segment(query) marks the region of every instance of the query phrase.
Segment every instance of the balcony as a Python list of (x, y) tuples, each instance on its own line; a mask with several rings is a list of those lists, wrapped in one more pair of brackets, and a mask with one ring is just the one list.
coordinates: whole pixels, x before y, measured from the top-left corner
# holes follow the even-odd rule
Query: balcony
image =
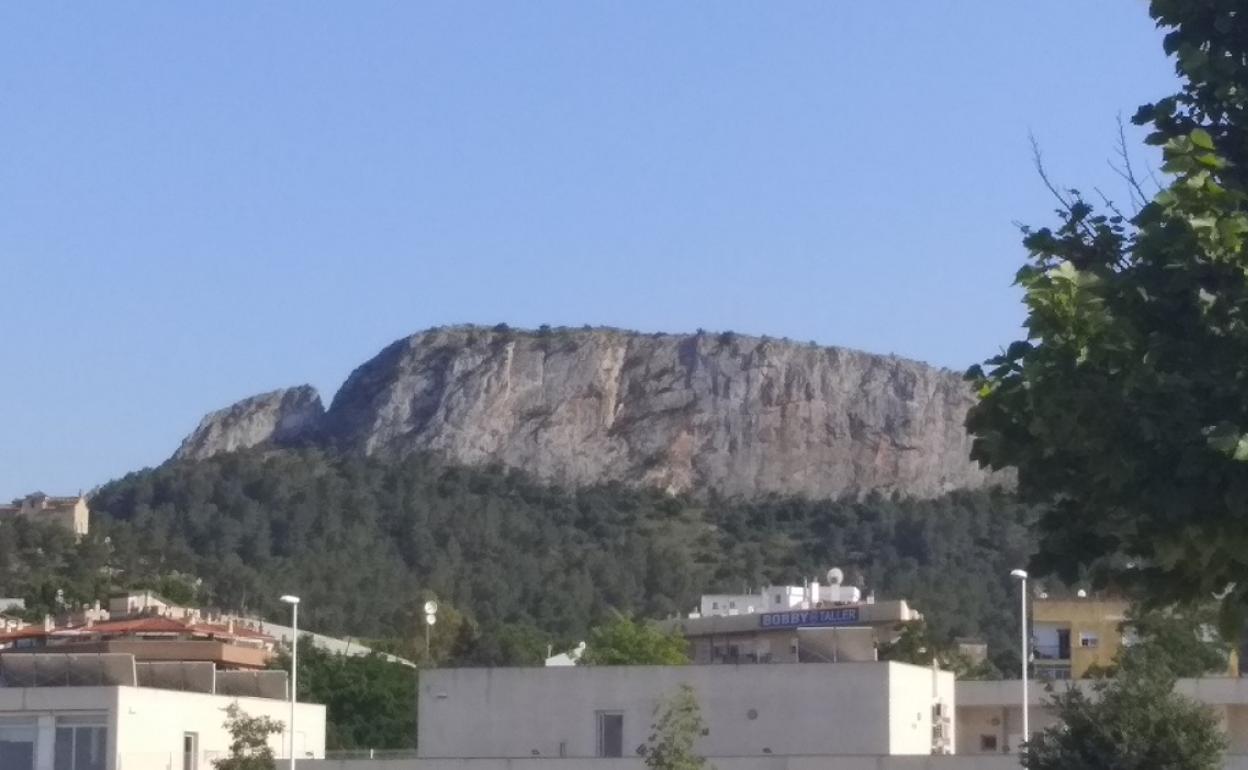
[(1068, 646), (1060, 645), (1049, 645), (1033, 644), (1031, 649), (1032, 653), (1033, 661), (1066, 661), (1070, 659), (1070, 651)]

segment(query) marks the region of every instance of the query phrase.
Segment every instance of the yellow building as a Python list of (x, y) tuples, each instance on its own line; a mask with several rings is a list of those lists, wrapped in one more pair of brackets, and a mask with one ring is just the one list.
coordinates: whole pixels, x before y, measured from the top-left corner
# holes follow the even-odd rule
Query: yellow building
[(1042, 679), (1082, 679), (1091, 666), (1107, 666), (1112, 664), (1123, 642), (1122, 626), (1130, 603), (1120, 600), (1076, 598), (1072, 599), (1037, 599), (1032, 606), (1032, 651), (1035, 676)]
[[(1112, 665), (1121, 647), (1130, 641), (1130, 633), (1122, 628), (1130, 603), (1118, 599), (1074, 598), (1070, 599), (1036, 599), (1032, 608), (1032, 651), (1034, 676), (1039, 679), (1058, 680), (1084, 678), (1092, 667), (1106, 667)], [(1238, 676), (1237, 655), (1231, 653), (1227, 675)]]

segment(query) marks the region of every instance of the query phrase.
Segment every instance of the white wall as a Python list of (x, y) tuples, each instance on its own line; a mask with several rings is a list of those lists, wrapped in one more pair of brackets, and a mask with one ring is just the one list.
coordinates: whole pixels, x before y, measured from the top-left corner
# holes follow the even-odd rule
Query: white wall
[[(897, 714), (926, 714), (925, 724), (898, 728), (895, 743), (897, 750), (930, 753), (931, 669), (902, 664), (872, 663), (468, 669), (436, 670), (422, 674), (419, 698), (419, 744), (421, 757), (532, 757), (535, 750), (543, 757), (566, 757), (593, 757), (596, 753), (596, 711), (623, 711), (625, 754), (631, 754), (648, 739), (656, 704), (683, 682), (694, 686), (709, 732), (698, 745), (701, 752), (715, 757), (780, 755), (887, 754), (894, 749), (890, 695), (897, 704)], [(947, 673), (939, 686), (952, 703), (954, 682)], [(892, 675), (899, 676), (897, 687), (889, 686)]]
[[(955, 693), (955, 681), (952, 673), (919, 666), (895, 665), (890, 668), (888, 687), (889, 707), (889, 754), (930, 754), (932, 749), (933, 706), (938, 700), (953, 713)], [(951, 735), (950, 752), (956, 747), (956, 718), (950, 726), (955, 732)]]
[[(211, 770), (210, 759), (227, 752), (230, 739), (224, 728), (224, 708), (235, 701), (251, 716), (270, 716), (284, 723), (290, 718), (288, 701), (253, 698), (234, 698), (220, 695), (134, 687), (47, 687), (39, 688), (0, 688), (0, 717), (36, 719), (39, 734), (36, 752), (36, 770), (52, 770), (56, 718), (100, 714), (108, 728), (109, 770), (181, 770), (182, 741), (185, 731), (199, 734), (200, 770)], [(324, 757), (325, 707), (317, 704), (299, 704), (296, 716), (296, 745), (316, 757)], [(282, 736), (276, 736), (270, 741), (278, 756), (287, 756)]]
[[(289, 719), (289, 702), (257, 698), (236, 698), (218, 695), (147, 688), (119, 687), (118, 716), (116, 727), (116, 752), (122, 763), (116, 770), (165, 770), (171, 757), (177, 760), (173, 770), (180, 770), (183, 735), (187, 732), (197, 733), (201, 757), (198, 770), (211, 770), (210, 760), (228, 752), (230, 737), (224, 726), (226, 718), (225, 709), (234, 702), (250, 717), (268, 716), (286, 725)], [(317, 704), (298, 704), (296, 714), (295, 748), (298, 756), (324, 757), (325, 707)], [(278, 757), (288, 757), (287, 734), (270, 736), (269, 744)]]

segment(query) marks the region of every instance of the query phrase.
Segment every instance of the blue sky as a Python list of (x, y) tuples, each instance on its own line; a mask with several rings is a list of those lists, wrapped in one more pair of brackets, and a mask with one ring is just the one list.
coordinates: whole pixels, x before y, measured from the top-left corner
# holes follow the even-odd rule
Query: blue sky
[(204, 413), (252, 393), (309, 381), (328, 399), (350, 370), (400, 335), (446, 323), (605, 324), (651, 331), (734, 330), (899, 354), (959, 369), (992, 353), (1016, 334), (1021, 314), (1010, 280), (1022, 257), (1014, 222), (1048, 223), (1052, 205), (1031, 167), (1028, 134), (1037, 135), (1054, 178), (1127, 197), (1107, 165), (1116, 137), (1115, 117), (1173, 89), (1173, 75), (1141, 0), (894, 2), (411, 2), (289, 2), (10, 4), (0, 7), (0, 327), (0, 499), (28, 491), (71, 492), (164, 460)]

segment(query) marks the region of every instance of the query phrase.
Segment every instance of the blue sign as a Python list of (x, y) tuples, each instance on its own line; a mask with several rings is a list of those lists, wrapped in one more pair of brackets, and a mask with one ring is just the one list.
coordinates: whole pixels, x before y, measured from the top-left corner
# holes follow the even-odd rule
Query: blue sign
[(857, 623), (859, 619), (859, 611), (857, 607), (841, 607), (827, 609), (786, 611), (760, 614), (760, 628), (788, 628), (842, 626)]

